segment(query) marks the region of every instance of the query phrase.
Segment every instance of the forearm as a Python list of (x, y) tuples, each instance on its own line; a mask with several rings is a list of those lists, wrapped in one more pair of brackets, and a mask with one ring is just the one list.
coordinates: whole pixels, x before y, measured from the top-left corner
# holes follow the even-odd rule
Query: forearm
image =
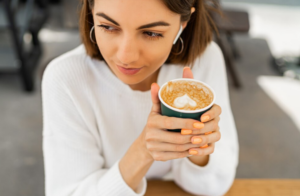
[(209, 155), (204, 155), (206, 156), (194, 156), (188, 157), (189, 160), (195, 164), (199, 166), (200, 166), (204, 167), (206, 164), (207, 166), (207, 164), (209, 160)]
[(139, 140), (136, 140), (131, 146), (128, 150), (124, 156), (120, 161), (119, 165), (121, 174), (124, 180), (128, 185), (130, 187), (134, 190), (137, 188), (143, 177), (144, 177), (154, 161), (153, 159), (143, 146)]

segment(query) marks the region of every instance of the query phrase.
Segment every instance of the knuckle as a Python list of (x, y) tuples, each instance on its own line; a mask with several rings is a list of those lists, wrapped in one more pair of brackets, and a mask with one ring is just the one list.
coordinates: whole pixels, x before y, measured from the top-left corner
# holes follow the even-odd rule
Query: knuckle
[(218, 105), (220, 111), (220, 115), (222, 112), (222, 108)]
[(183, 125), (184, 123), (184, 128), (189, 128), (194, 126), (189, 126), (194, 123), (194, 121), (186, 120), (184, 120), (184, 121)]
[(155, 152), (154, 154), (153, 152), (153, 157), (155, 161), (162, 161), (163, 159), (163, 158), (160, 153)]
[(210, 143), (209, 142), (209, 138), (208, 140), (209, 135), (202, 137), (202, 142), (201, 143), (202, 145)]
[(213, 130), (217, 130), (219, 125), (218, 126), (218, 122), (214, 122), (213, 125)]
[(183, 152), (179, 154), (178, 158), (183, 158), (188, 156), (189, 154), (187, 152)]
[(203, 156), (204, 154), (203, 150), (199, 150), (198, 153), (199, 156)]
[(152, 128), (155, 126), (155, 122), (154, 122), (153, 118), (149, 118), (146, 125), (147, 127)]
[(174, 137), (174, 141), (177, 143), (180, 143), (180, 135), (175, 135)]
[(215, 149), (213, 146), (211, 149), (211, 153), (214, 153)]
[(152, 155), (154, 160), (157, 160), (158, 158), (159, 157), (157, 152), (153, 152)]
[(149, 151), (153, 151), (151, 149), (151, 143), (150, 145), (147, 141), (146, 146), (146, 147)]
[(145, 136), (145, 140), (148, 142), (152, 140), (154, 135), (153, 135), (151, 131), (147, 131), (149, 132), (146, 132)]
[(146, 145), (147, 149), (150, 151), (154, 151), (155, 150), (153, 144), (151, 142), (147, 142)]
[(217, 140), (218, 142), (221, 138), (221, 133), (220, 132), (216, 132), (218, 133), (217, 136)]
[(210, 116), (215, 117), (216, 115), (216, 111), (215, 110), (211, 110), (210, 112)]
[(177, 143), (182, 144), (184, 143), (184, 137), (181, 136), (183, 135), (179, 135), (179, 134), (174, 137), (176, 138), (174, 138)]
[(164, 122), (164, 127), (167, 129), (171, 129), (172, 127), (172, 119), (168, 117), (165, 117)]
[(177, 151), (183, 151), (183, 146), (181, 145), (175, 145), (174, 149), (175, 148), (174, 150)]

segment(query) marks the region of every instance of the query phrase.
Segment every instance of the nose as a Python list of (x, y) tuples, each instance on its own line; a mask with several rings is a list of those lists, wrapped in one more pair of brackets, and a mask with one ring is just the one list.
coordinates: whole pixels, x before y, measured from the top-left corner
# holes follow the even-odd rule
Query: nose
[(139, 49), (137, 41), (133, 38), (128, 36), (124, 36), (121, 41), (118, 48), (117, 55), (118, 60), (123, 64), (127, 64), (125, 65), (131, 64), (138, 60), (139, 56)]

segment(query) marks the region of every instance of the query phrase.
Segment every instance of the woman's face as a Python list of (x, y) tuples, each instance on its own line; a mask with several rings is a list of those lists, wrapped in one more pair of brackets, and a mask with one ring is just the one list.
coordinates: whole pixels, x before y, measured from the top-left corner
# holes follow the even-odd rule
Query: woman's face
[[(93, 15), (94, 20), (96, 41), (99, 49), (103, 57), (110, 68), (118, 78), (128, 85), (133, 85), (145, 84), (144, 81), (149, 80), (165, 61), (168, 57), (172, 47), (175, 38), (180, 28), (180, 15), (172, 12), (165, 6), (161, 0), (95, 0)], [(137, 68), (141, 70), (130, 70), (124, 71), (124, 68)]]

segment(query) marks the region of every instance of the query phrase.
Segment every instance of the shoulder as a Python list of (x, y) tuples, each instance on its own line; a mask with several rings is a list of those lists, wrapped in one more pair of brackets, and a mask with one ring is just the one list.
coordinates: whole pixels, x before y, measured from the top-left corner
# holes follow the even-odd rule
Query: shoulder
[(66, 74), (70, 73), (68, 71), (74, 70), (77, 69), (83, 65), (84, 63), (85, 58), (87, 57), (84, 46), (82, 44), (74, 49), (68, 52), (61, 55), (62, 56), (57, 57), (50, 62), (47, 66), (44, 72), (44, 77), (50, 74), (58, 75), (59, 74)]
[(218, 61), (222, 61), (223, 59), (222, 51), (221, 50), (219, 46), (213, 41), (209, 43), (203, 53), (199, 56), (197, 60), (200, 61), (205, 64), (214, 62)]
[(220, 54), (222, 53), (219, 46), (213, 41), (211, 41), (207, 46), (203, 54), (204, 55), (211, 55), (216, 53), (220, 53)]
[(75, 78), (78, 79), (84, 79), (81, 77), (86, 77), (85, 73), (88, 69), (86, 65), (91, 62), (89, 57), (86, 53), (85, 49), (83, 45), (80, 45), (74, 49), (52, 60), (47, 66), (44, 72), (42, 81), (43, 83), (47, 82), (62, 83), (72, 82), (76, 81)]
[(215, 82), (213, 81), (218, 79), (217, 75), (218, 76), (226, 74), (226, 69), (224, 60), (222, 52), (219, 47), (215, 42), (211, 42), (206, 48), (204, 52), (198, 57), (194, 63), (192, 70), (194, 74), (194, 77), (204, 82), (210, 83), (210, 84), (214, 83)]
[(195, 60), (194, 67), (196, 69), (200, 69), (204, 70), (205, 68), (206, 72), (208, 68), (210, 70), (213, 69), (217, 69), (224, 66), (224, 60), (222, 52), (219, 46), (213, 41), (210, 43), (209, 43), (203, 53)]

